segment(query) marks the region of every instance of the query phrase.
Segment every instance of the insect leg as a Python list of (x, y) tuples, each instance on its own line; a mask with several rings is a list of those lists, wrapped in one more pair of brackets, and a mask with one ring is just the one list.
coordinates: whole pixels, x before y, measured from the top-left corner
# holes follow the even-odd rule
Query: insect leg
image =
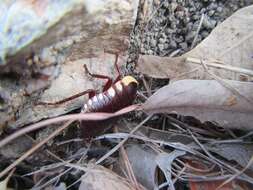
[(112, 79), (108, 76), (98, 74), (94, 74), (89, 71), (87, 67), (87, 65), (84, 65), (85, 72), (87, 73), (92, 77), (102, 79), (107, 79), (107, 81), (104, 86), (103, 89), (103, 91), (105, 91), (109, 89), (111, 87), (112, 83)]
[(119, 69), (118, 62), (118, 57), (119, 57), (117, 53), (116, 56), (114, 65), (117, 71), (117, 75), (118, 74), (116, 78), (113, 83), (115, 83), (121, 79), (122, 75), (122, 74)]
[(84, 91), (69, 97), (59, 101), (53, 102), (39, 102), (35, 104), (38, 105), (58, 105), (74, 99), (84, 95), (87, 94), (89, 95), (89, 98), (93, 97), (95, 95), (96, 91), (91, 89), (87, 89), (89, 90)]

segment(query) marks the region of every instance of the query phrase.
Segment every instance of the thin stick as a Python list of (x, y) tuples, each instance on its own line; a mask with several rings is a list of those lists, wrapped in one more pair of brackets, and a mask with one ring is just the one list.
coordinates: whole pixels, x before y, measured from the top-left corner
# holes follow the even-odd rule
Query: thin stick
[(233, 94), (238, 96), (244, 99), (249, 102), (249, 103), (253, 105), (253, 101), (247, 97), (241, 94), (239, 90), (238, 90), (234, 87), (232, 86), (223, 79), (209, 71), (209, 69), (207, 65), (206, 65), (204, 61), (201, 62), (204, 69), (206, 73), (207, 73), (212, 77), (224, 87), (231, 91)]
[[(237, 67), (229, 65), (226, 64), (217, 60), (205, 60), (205, 64), (210, 67), (219, 68), (217, 69), (222, 69), (238, 73), (246, 74), (247, 75), (253, 76), (253, 70)], [(188, 57), (187, 57), (185, 61), (188, 62), (196, 64), (200, 64), (200, 65), (202, 64), (202, 60), (198, 58)]]
[(99, 159), (96, 163), (97, 165), (104, 161), (107, 158), (115, 152), (127, 141), (130, 136), (138, 130), (139, 130), (140, 127), (144, 125), (142, 124), (144, 124), (154, 115), (150, 115), (138, 125), (124, 138), (121, 142), (114, 147), (106, 154)]
[(197, 39), (198, 36), (203, 23), (204, 17), (205, 15), (202, 13), (199, 25), (198, 26), (196, 33), (190, 48), (191, 49), (195, 46)]
[(253, 163), (253, 154), (250, 160), (246, 166), (245, 165), (245, 169), (244, 167), (241, 171), (238, 171), (235, 175), (231, 176), (232, 177), (228, 179), (216, 188), (216, 190), (220, 189), (221, 187), (230, 182), (237, 177), (245, 172)]
[(72, 120), (70, 121), (69, 121), (64, 125), (56, 130), (46, 138), (37, 144), (26, 152), (19, 158), (16, 160), (6, 168), (0, 173), (0, 178), (7, 174), (7, 173), (15, 167), (24, 160), (38, 149), (44, 145), (44, 144), (57, 135), (66, 128), (72, 123), (76, 120)]

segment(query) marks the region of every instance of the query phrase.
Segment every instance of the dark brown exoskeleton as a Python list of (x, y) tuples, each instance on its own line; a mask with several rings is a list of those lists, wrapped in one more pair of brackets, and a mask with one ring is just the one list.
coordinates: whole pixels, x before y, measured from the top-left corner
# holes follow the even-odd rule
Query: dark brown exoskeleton
[[(122, 76), (120, 72), (117, 64), (118, 60), (118, 56), (116, 56), (115, 65), (116, 71), (117, 69), (118, 75), (114, 82), (109, 76), (94, 74), (90, 73), (85, 64), (84, 67), (87, 73), (94, 78), (107, 79), (107, 81), (104, 87), (102, 92), (97, 94), (95, 90), (90, 89), (60, 101), (52, 103), (41, 102), (38, 104), (49, 105), (53, 105), (60, 104), (78, 97), (89, 93), (89, 98), (87, 102), (82, 106), (81, 113), (99, 112), (103, 112), (112, 113), (117, 111), (127, 106), (132, 104), (136, 96), (137, 89), (138, 83), (134, 77), (130, 76), (126, 76), (122, 78), (120, 77)], [(106, 129), (107, 129), (107, 122), (103, 121), (81, 121), (81, 128), (83, 137), (87, 139), (97, 135)]]

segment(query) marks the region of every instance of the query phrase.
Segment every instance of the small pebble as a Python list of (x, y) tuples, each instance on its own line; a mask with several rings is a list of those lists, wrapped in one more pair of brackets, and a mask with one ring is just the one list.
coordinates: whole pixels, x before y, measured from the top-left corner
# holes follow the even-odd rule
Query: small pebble
[(161, 51), (161, 53), (164, 49), (164, 44), (158, 44), (159, 51)]
[(210, 10), (208, 13), (209, 18), (210, 17), (214, 15), (215, 11), (214, 10)]
[(188, 46), (187, 43), (183, 42), (184, 43), (180, 43), (179, 46), (184, 50), (186, 50)]
[(226, 1), (216, 0), (189, 1), (181, 0), (164, 0), (161, 7), (154, 7), (155, 13), (142, 35), (138, 34), (138, 38), (142, 37), (140, 41), (145, 45), (140, 45), (140, 51), (152, 55), (159, 55), (163, 56), (180, 49), (180, 55), (187, 51), (193, 40), (195, 36), (200, 23), (201, 15), (204, 14), (205, 16), (196, 41), (196, 45), (209, 35), (213, 28), (215, 28), (218, 24), (222, 22), (236, 10), (244, 6), (252, 4), (252, 0), (250, 3), (245, 0), (237, 0), (226, 3)]

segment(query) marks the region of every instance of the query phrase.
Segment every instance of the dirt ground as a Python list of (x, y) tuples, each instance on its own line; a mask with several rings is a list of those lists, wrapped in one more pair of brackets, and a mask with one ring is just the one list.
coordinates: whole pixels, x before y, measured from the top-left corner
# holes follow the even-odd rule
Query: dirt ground
[[(232, 1), (226, 0), (165, 0), (160, 3), (154, 3), (153, 12), (151, 16), (148, 20), (143, 20), (141, 13), (144, 7), (139, 7), (138, 18), (131, 36), (128, 59), (127, 72), (135, 74), (142, 81), (140, 89), (145, 89), (145, 84), (143, 83), (143, 78), (134, 71), (135, 64), (139, 54), (166, 56), (176, 56), (181, 55), (190, 50), (207, 37), (214, 28), (237, 10), (243, 7), (253, 4), (253, 0), (236, 0)], [(80, 129), (73, 123), (64, 134), (47, 143), (48, 146), (47, 151), (42, 151), (35, 154), (21, 164), (20, 164), (16, 171), (21, 174), (10, 181), (13, 187), (22, 186), (28, 188), (32, 188), (34, 180), (38, 182), (38, 186), (45, 184), (54, 177), (61, 175), (55, 184), (59, 184), (63, 182), (68, 185), (71, 185), (69, 189), (78, 189), (80, 182), (73, 184), (83, 175), (82, 171), (70, 169), (68, 171), (56, 166), (63, 164), (58, 162), (56, 155), (61, 156), (61, 159), (68, 160), (77, 160), (81, 162), (85, 160), (84, 165), (87, 165), (86, 161), (94, 162), (94, 159), (102, 156), (107, 152), (118, 142), (117, 139), (113, 141), (104, 140), (103, 142), (96, 143), (90, 147), (85, 147), (82, 142), (78, 133)], [(187, 122), (187, 124), (201, 125), (198, 121), (193, 118), (187, 118), (174, 116), (165, 120), (163, 116), (158, 115), (151, 118), (147, 125), (154, 127), (167, 123), (166, 129), (172, 127), (174, 131), (178, 130), (169, 122), (175, 122), (174, 118), (178, 118), (179, 122)], [(0, 167), (3, 168), (19, 157), (20, 150), (12, 150), (7, 148), (0, 154), (8, 154), (11, 159), (7, 160), (3, 157), (0, 157)], [(144, 119), (144, 114), (128, 114), (128, 118), (124, 119), (123, 125), (129, 122), (138, 123)], [(152, 92), (164, 85), (168, 83), (169, 79), (163, 80), (154, 80), (146, 77), (144, 81), (150, 82), (152, 80)], [(117, 153), (115, 153), (103, 163), (106, 166), (110, 166), (121, 156)], [(35, 170), (45, 170), (43, 174), (34, 175), (32, 180), (32, 175), (22, 176)], [(189, 186), (185, 183), (175, 185), (179, 190), (189, 189)], [(41, 132), (40, 134), (32, 133), (30, 135), (38, 139), (45, 138)], [(53, 126), (45, 131), (46, 136), (56, 129)], [(22, 147), (34, 142), (32, 139), (28, 142), (26, 138)], [(202, 18), (202, 24), (197, 37), (195, 36)], [(46, 171), (47, 166), (54, 168), (58, 168), (53, 171)], [(141, 98), (136, 102), (142, 102)], [(218, 131), (218, 135), (223, 134)], [(81, 156), (85, 154), (85, 159)], [(20, 142), (24, 141), (21, 137)], [(73, 141), (68, 142), (69, 138)], [(186, 137), (185, 141), (189, 140)], [(222, 138), (225, 136), (218, 136)]]
[[(129, 58), (129, 62), (134, 61), (136, 57), (135, 53), (137, 49), (140, 54), (166, 56), (178, 56), (190, 50), (207, 37), (212, 30), (214, 28), (237, 10), (241, 8), (252, 4), (253, 0), (236, 0), (232, 1), (226, 0), (205, 0), (201, 1), (197, 0), (164, 0), (158, 6), (154, 5), (153, 11), (148, 21), (143, 24), (142, 18), (140, 13), (132, 36), (130, 52)], [(197, 30), (202, 16), (203, 14), (203, 22), (196, 40), (193, 42)]]

